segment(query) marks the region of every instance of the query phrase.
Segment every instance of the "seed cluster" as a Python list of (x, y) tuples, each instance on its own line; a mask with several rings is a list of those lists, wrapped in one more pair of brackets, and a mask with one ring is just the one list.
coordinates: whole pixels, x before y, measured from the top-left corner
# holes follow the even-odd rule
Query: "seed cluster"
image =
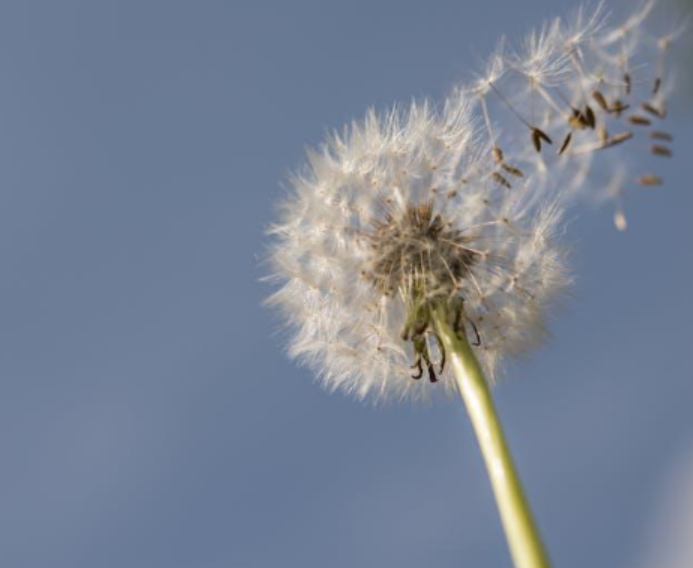
[(406, 294), (421, 294), (429, 300), (449, 296), (460, 288), (460, 284), (469, 274), (480, 253), (470, 247), (475, 239), (444, 220), (440, 214), (434, 214), (434, 203), (430, 201), (417, 205), (408, 204), (402, 214), (388, 213), (383, 220), (376, 220), (372, 231), (366, 234), (372, 253), (371, 265), (363, 274), (382, 294), (393, 295), (398, 292)]

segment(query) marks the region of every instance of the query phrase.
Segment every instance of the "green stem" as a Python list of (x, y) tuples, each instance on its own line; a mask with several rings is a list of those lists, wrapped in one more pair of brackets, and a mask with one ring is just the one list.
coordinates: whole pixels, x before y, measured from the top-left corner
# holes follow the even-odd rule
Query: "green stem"
[(437, 306), (433, 315), (435, 326), (454, 369), (459, 391), (465, 403), (481, 449), (495, 496), (511, 554), (516, 568), (549, 568), (549, 562), (511, 457), (486, 379), (466, 337), (457, 335), (448, 323), (448, 316), (445, 305)]

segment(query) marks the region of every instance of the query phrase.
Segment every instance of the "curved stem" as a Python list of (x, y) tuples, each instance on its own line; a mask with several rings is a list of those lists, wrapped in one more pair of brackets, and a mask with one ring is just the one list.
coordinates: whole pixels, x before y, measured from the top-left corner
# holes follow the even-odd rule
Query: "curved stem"
[(433, 316), (437, 333), (442, 339), (444, 347), (453, 366), (459, 391), (465, 403), (481, 449), (498, 507), (512, 558), (516, 568), (549, 568), (550, 565), (509, 451), (487, 382), (465, 335), (458, 336), (449, 325), (447, 309), (443, 305), (436, 307)]

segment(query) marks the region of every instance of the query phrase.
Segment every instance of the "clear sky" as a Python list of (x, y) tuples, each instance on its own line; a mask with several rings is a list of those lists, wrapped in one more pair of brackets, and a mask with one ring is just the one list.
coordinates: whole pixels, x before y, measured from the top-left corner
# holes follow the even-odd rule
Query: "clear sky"
[[(239, 1), (201, 0), (37, 1), (3, 0), (0, 11), (0, 566), (11, 568), (376, 568), (497, 568), (510, 563), (484, 469), (464, 410), (456, 401), (427, 407), (392, 406), (375, 409), (323, 392), (282, 353), (274, 316), (259, 306), (269, 289), (259, 282), (266, 227), (287, 173), (301, 163), (305, 147), (367, 109), (426, 95), (440, 98), (492, 48), (501, 32), (515, 38), (544, 18), (566, 12), (575, 2), (550, 0), (464, 0)], [(693, 138), (690, 96), (674, 102), (670, 123), (677, 140), (665, 188), (630, 192), (628, 234), (613, 230), (610, 209), (587, 208), (572, 215), (569, 231), (578, 277), (574, 297), (553, 324), (553, 341), (528, 361), (514, 367), (495, 393), (512, 446), (556, 566), (627, 568), (640, 564), (664, 486), (693, 446), (693, 295), (693, 195), (690, 178)]]

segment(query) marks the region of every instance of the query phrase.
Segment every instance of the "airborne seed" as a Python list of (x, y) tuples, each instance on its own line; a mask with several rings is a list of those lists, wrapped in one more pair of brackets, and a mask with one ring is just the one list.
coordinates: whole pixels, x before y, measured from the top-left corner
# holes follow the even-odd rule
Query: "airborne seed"
[(519, 177), (524, 177), (524, 172), (518, 168), (511, 166), (507, 164), (502, 164), (502, 168), (507, 172), (514, 176)]
[(651, 125), (651, 120), (645, 117), (638, 115), (634, 115), (630, 117), (629, 118), (629, 122), (634, 125), (643, 126), (647, 126)]
[(607, 101), (603, 94), (600, 91), (596, 90), (593, 93), (593, 97), (597, 102), (600, 107), (605, 111), (609, 112), (609, 106)]
[(623, 132), (613, 136), (604, 144), (604, 148), (612, 147), (623, 143), (629, 140), (634, 136), (633, 132)]
[(569, 131), (565, 137), (561, 146), (558, 152), (559, 155), (561, 155), (565, 152), (569, 145), (572, 139), (572, 131)]
[(493, 172), (492, 177), (496, 182), (509, 189), (513, 188), (512, 187), (508, 180), (498, 172)]
[(647, 102), (643, 102), (641, 106), (647, 112), (663, 120), (666, 116), (666, 111), (665, 111), (654, 106)]
[(665, 157), (671, 157), (672, 153), (671, 149), (665, 146), (661, 145), (654, 145), (650, 148), (653, 155)]
[(541, 146), (542, 140), (548, 144), (552, 144), (551, 138), (544, 132), (536, 127), (532, 127), (532, 140), (535, 148), (537, 152), (541, 152)]
[(650, 132), (649, 137), (654, 140), (659, 140), (671, 142), (673, 141), (673, 136), (669, 133), (661, 131), (654, 131)]
[(664, 180), (658, 176), (651, 174), (646, 174), (639, 179), (639, 183), (646, 186), (657, 186), (662, 184)]
[(653, 95), (657, 95), (659, 93), (662, 83), (662, 82), (661, 78), (657, 77), (654, 81), (653, 91)]

